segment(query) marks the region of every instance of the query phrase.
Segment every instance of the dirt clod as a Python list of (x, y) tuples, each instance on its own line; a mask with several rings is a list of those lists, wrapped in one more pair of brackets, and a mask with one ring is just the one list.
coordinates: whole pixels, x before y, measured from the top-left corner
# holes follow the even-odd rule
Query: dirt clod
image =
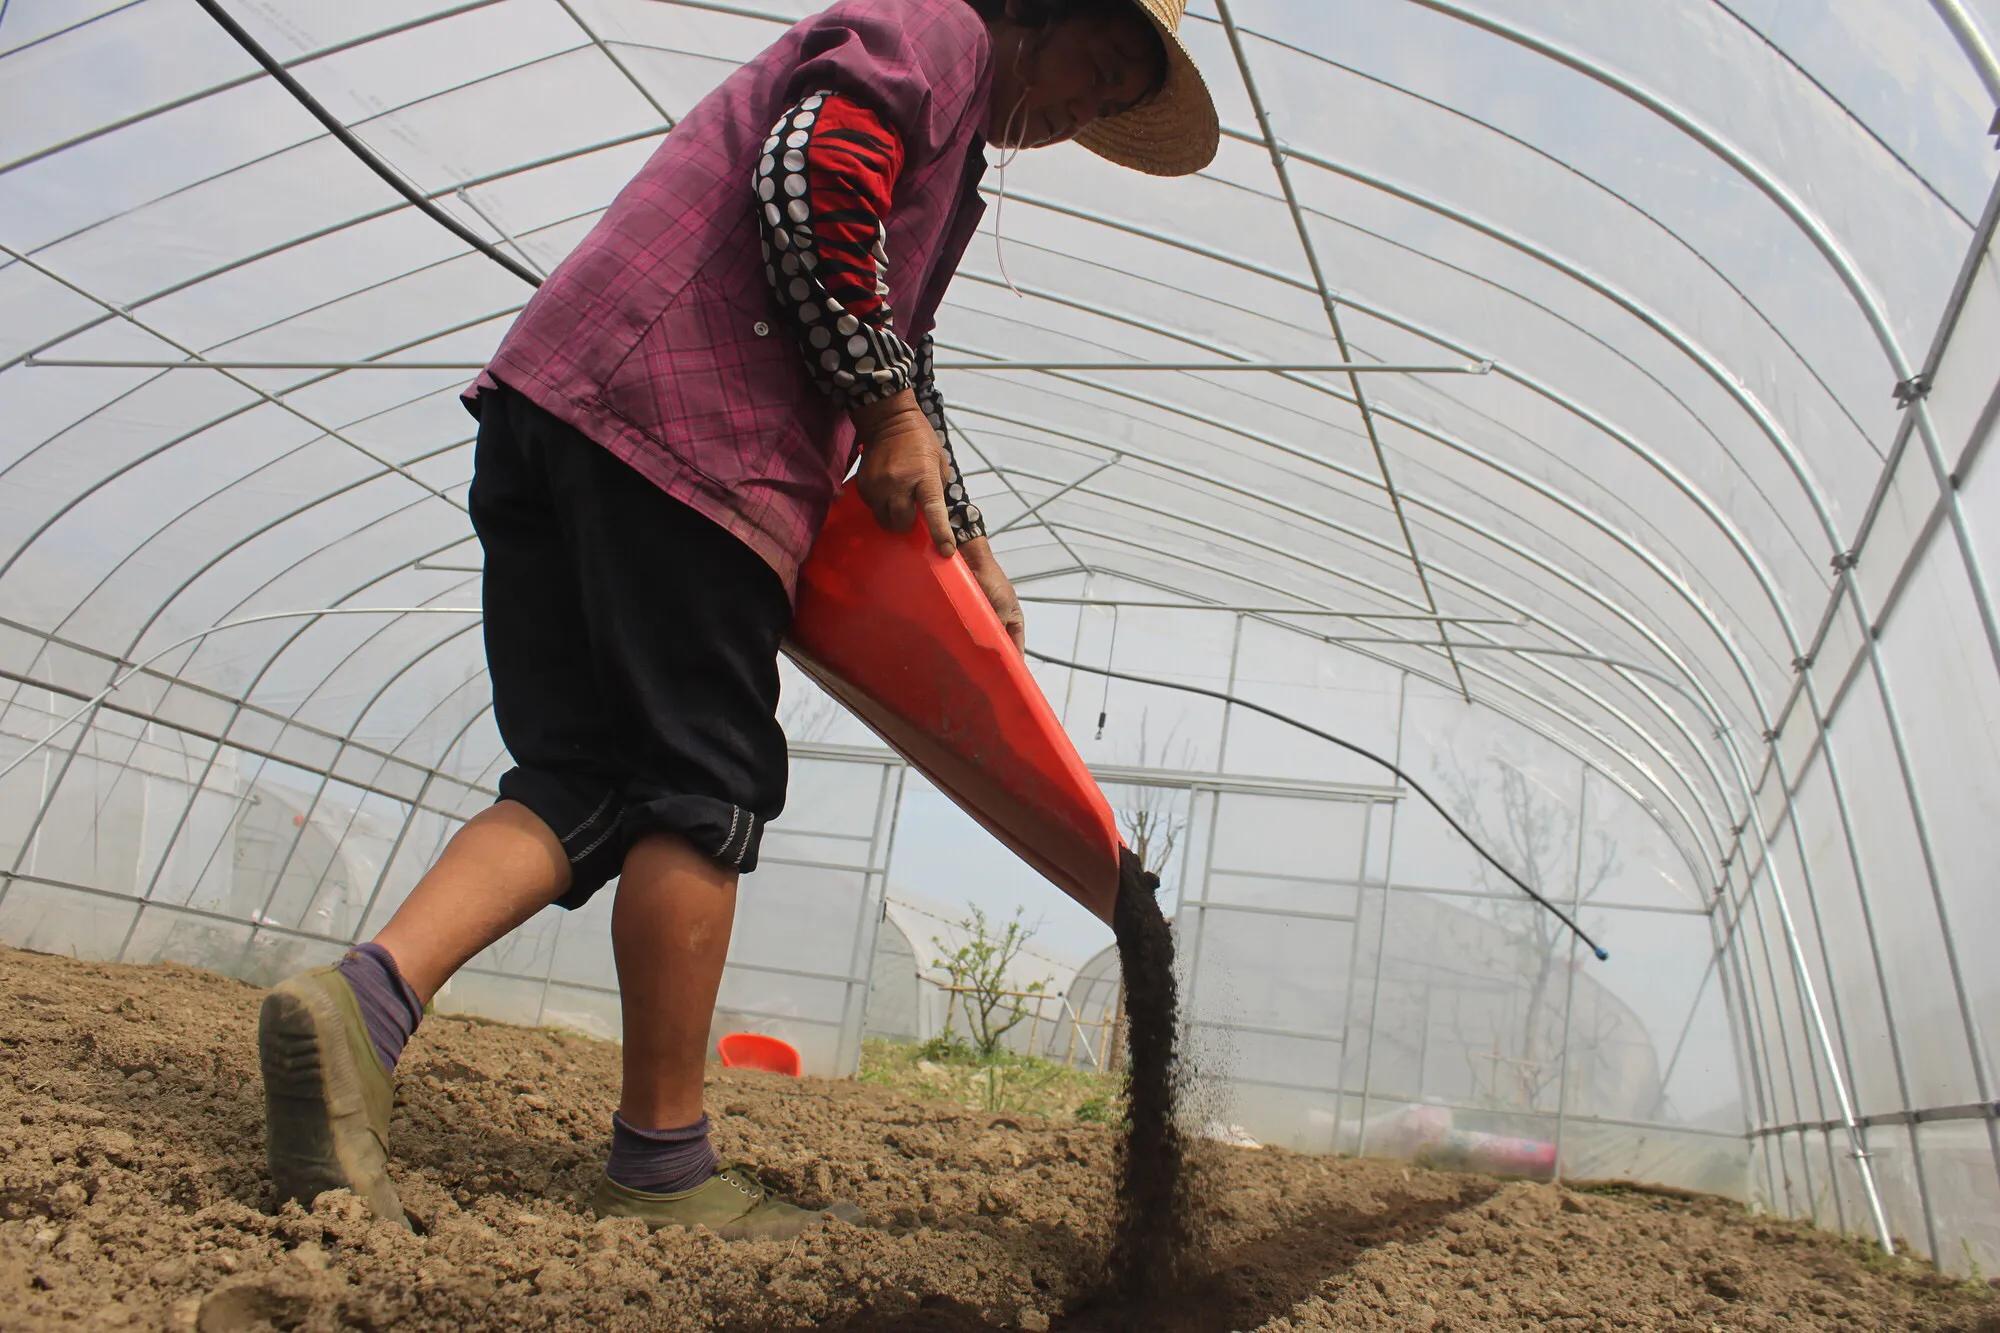
[[(0, 1210), (0, 1330), (445, 1328), (709, 1331), (1042, 1329), (1079, 1333), (1107, 1328), (1119, 1313), (1093, 1304), (1115, 1215), (1117, 1132), (1099, 1125), (972, 1112), (861, 1085), (712, 1070), (708, 1098), (721, 1151), (797, 1199), (853, 1199), (881, 1229), (833, 1228), (785, 1245), (598, 1224), (584, 1203), (606, 1150), (620, 1064), (616, 1047), (567, 1034), (432, 1016), (405, 1051), (390, 1171), (427, 1235), (371, 1220), (344, 1191), (274, 1213), (263, 1171), (255, 988), (189, 967), (118, 967), (0, 949)], [(1593, 1192), (1571, 1213), (1558, 1190), (1376, 1162), (1317, 1158), (1224, 1148), (1202, 1164), (1200, 1199), (1228, 1202), (1198, 1247), (1200, 1273), (1183, 1303), (1203, 1330), (1711, 1330), (2000, 1330), (2000, 1295), (1797, 1224), (1750, 1216), (1724, 1201)], [(1707, 1274), (1722, 1273), (1740, 1295), (1728, 1300), (1706, 1289)], [(135, 1085), (118, 1066), (151, 1063), (159, 1077)], [(550, 1105), (521, 1107), (523, 1084)]]

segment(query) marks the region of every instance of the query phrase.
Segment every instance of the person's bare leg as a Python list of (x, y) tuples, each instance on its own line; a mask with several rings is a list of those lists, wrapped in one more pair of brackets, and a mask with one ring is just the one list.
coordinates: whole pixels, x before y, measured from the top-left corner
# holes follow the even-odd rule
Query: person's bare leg
[(561, 895), (571, 880), (567, 859), (556, 836), (519, 803), (503, 802), (468, 820), (375, 940), (401, 975), (385, 1008), (374, 1008), (376, 985), (366, 974), (357, 993), (353, 969), (380, 974), (380, 963), (364, 949), (352, 952), (333, 968), (315, 968), (281, 982), (266, 995), (259, 1014), (258, 1049), (264, 1085), (266, 1159), (276, 1197), (308, 1203), (325, 1190), (349, 1188), (379, 1217), (408, 1224), (387, 1164), (395, 1056), (421, 1014), (411, 1011), (406, 987), (422, 1004), (468, 959)]
[(649, 1128), (690, 1125), (703, 1115), (703, 1082), (710, 1025), (731, 935), (738, 877), (674, 834), (649, 834), (637, 840), (626, 854), (613, 908), (612, 939), (623, 1013), (623, 1087), (619, 1112), (630, 1125)]
[[(598, 1217), (639, 1217), (650, 1226), (706, 1226), (726, 1237), (787, 1239), (829, 1220), (859, 1223), (861, 1211), (846, 1201), (803, 1208), (772, 1195), (750, 1175), (725, 1170), (700, 1182), (653, 1185), (629, 1178), (650, 1168), (668, 1175), (716, 1170), (703, 1111), (703, 1085), (709, 1033), (733, 924), (738, 878), (676, 835), (652, 834), (635, 841), (625, 858), (613, 908), (612, 936), (624, 1018), (623, 1085), (607, 1170), (592, 1200)], [(643, 1142), (654, 1130), (675, 1136)]]
[(422, 878), (374, 941), (389, 952), (406, 980), (426, 1004), (464, 963), (560, 897), (570, 885), (570, 869), (560, 841), (542, 820), (518, 802), (502, 800), (475, 816), (451, 839), (437, 863)]

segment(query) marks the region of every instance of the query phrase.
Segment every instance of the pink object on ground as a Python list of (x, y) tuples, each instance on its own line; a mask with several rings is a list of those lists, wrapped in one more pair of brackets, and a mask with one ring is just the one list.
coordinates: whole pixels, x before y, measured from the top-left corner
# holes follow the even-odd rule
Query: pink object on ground
[(1450, 1108), (1412, 1105), (1399, 1114), (1406, 1149), (1416, 1155), (1463, 1168), (1506, 1175), (1541, 1177), (1553, 1175), (1558, 1152), (1552, 1142), (1456, 1128)]
[(802, 1075), (802, 1058), (797, 1048), (782, 1039), (758, 1033), (738, 1032), (725, 1035), (718, 1040), (718, 1050), (723, 1066), (730, 1068), (750, 1068), (796, 1077)]

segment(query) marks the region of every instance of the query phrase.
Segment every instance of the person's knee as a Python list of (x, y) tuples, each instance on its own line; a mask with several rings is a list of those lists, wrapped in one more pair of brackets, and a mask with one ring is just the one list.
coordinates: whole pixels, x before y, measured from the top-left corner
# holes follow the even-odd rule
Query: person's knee
[(639, 830), (629, 841), (625, 854), (621, 883), (655, 883), (685, 879), (719, 887), (735, 887), (738, 876), (736, 869), (696, 844), (689, 836), (675, 829)]
[(629, 783), (625, 791), (626, 802), (624, 828), (628, 849), (653, 836), (669, 836), (733, 875), (753, 869), (766, 820), (753, 810), (721, 798), (656, 788), (643, 783)]
[(568, 883), (555, 903), (571, 910), (583, 905), (596, 890), (618, 874), (625, 844), (623, 834), (626, 810), (616, 782), (591, 773), (518, 766), (501, 777), (498, 800), (488, 813), (493, 819), (506, 818), (532, 830), (563, 866)]

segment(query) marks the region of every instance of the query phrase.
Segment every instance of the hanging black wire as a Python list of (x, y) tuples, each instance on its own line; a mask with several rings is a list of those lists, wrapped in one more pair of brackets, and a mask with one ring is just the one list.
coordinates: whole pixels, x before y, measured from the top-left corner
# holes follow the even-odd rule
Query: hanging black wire
[(408, 201), (470, 245), (534, 287), (541, 285), (541, 278), (464, 225), (407, 182), (322, 105), (218, 4), (216, 0), (195, 0), (260, 65), (353, 154)]
[(1359, 755), (1387, 769), (1424, 799), (1467, 844), (1532, 900), (1551, 913), (1601, 960), (1608, 960), (1608, 951), (1597, 944), (1571, 917), (1529, 885), (1468, 832), (1426, 788), (1395, 763), (1365, 748), (1281, 712), (1222, 691), (1163, 679), (1141, 676), (1063, 659), (1029, 649), (1025, 655), (1045, 664), (1102, 675), (1133, 683), (1175, 690), (1215, 699), (1280, 722)]
[[(1100, 702), (1100, 710), (1095, 733), (1096, 739), (1102, 740), (1108, 719), (1108, 703), (1111, 674), (1108, 670), (1105, 674), (1105, 683)], [(1119, 624), (1119, 606), (1111, 606), (1112, 626), (1109, 645), (1106, 658), (1107, 667), (1115, 661)]]

